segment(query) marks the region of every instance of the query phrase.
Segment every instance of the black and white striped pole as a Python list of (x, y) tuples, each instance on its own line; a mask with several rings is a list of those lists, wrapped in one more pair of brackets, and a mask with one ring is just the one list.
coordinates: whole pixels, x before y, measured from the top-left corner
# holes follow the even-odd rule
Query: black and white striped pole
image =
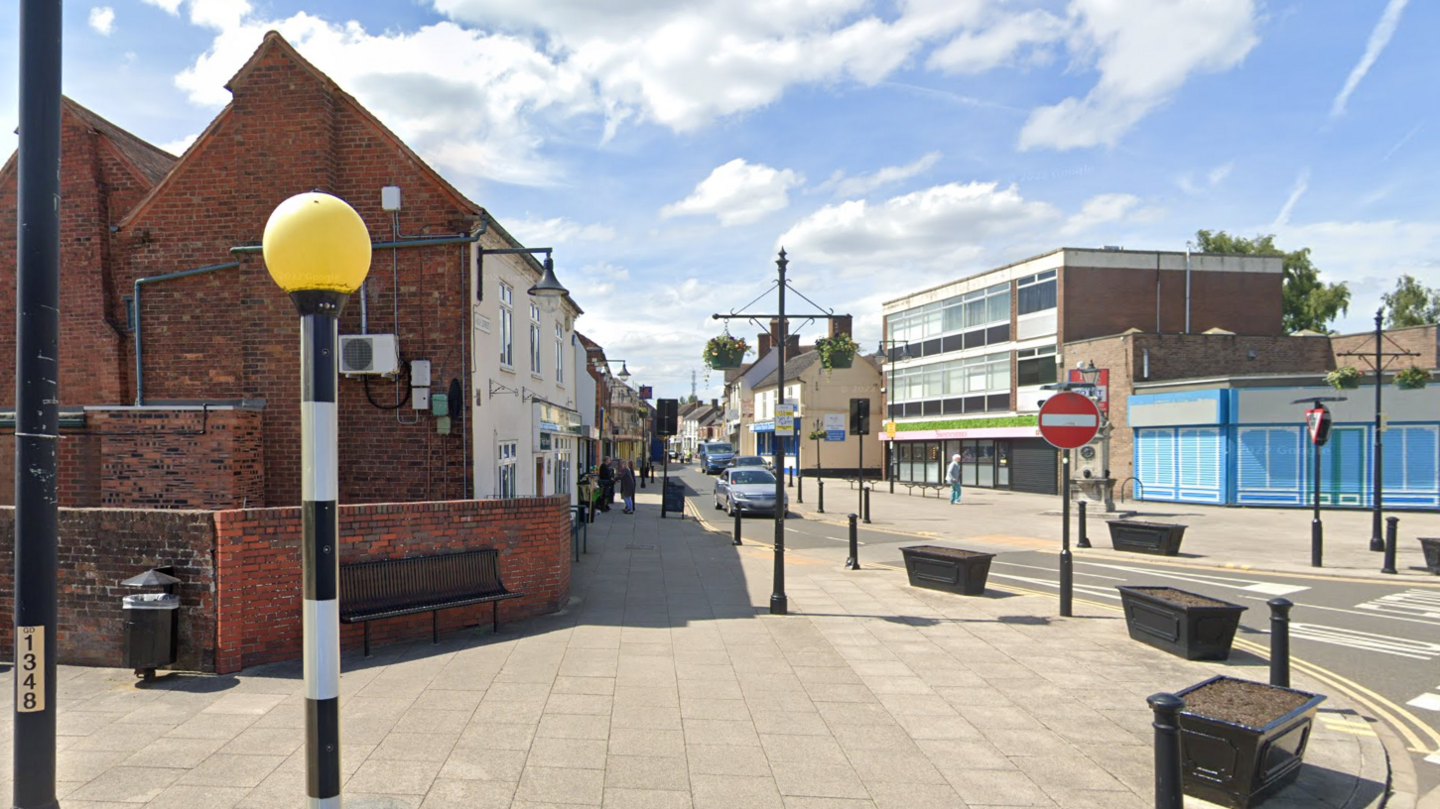
[(366, 224), (346, 202), (329, 194), (314, 192), (293, 196), (275, 208), (264, 231), (263, 254), (272, 279), (290, 296), (300, 316), (301, 370), (302, 610), (306, 732), (307, 809), (341, 809), (340, 730), (339, 710), (340, 646), (338, 599), (338, 448), (337, 375), (338, 318), (350, 294), (359, 288), (370, 268), (371, 244)]

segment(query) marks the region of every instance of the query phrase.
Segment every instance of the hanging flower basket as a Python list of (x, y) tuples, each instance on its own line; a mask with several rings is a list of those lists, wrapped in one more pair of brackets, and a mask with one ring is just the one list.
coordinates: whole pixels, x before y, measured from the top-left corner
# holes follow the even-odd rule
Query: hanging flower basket
[(835, 369), (851, 368), (859, 345), (847, 333), (841, 333), (832, 338), (820, 338), (816, 340), (815, 349), (818, 354), (821, 365), (828, 373)]
[(731, 336), (727, 333), (712, 338), (707, 342), (703, 355), (704, 360), (710, 368), (719, 370), (740, 368), (744, 361), (744, 357), (750, 350), (744, 339)]
[(1410, 390), (1424, 388), (1429, 380), (1431, 371), (1414, 366), (1395, 374), (1394, 380), (1399, 388)]
[(1326, 374), (1326, 382), (1335, 389), (1358, 389), (1361, 379), (1361, 372), (1353, 366), (1343, 366)]

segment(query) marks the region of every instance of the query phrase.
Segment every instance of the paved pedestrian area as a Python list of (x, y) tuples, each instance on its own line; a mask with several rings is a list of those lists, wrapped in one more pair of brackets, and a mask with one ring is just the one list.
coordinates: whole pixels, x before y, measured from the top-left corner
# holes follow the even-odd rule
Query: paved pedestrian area
[[(659, 519), (657, 492), (642, 492), (637, 515), (606, 514), (590, 527), (589, 551), (575, 570), (572, 604), (561, 614), (502, 626), (501, 634), (453, 634), (434, 647), (425, 639), (343, 659), (342, 718), (345, 806), (374, 808), (611, 807), (618, 809), (904, 809), (1010, 807), (1133, 809), (1153, 806), (1152, 733), (1146, 695), (1180, 689), (1220, 671), (1264, 681), (1265, 661), (1238, 650), (1228, 664), (1189, 663), (1128, 640), (1120, 614), (1077, 603), (1075, 619), (1056, 619), (1055, 600), (992, 588), (985, 597), (969, 598), (910, 588), (894, 570), (843, 571), (828, 562), (794, 555), (788, 565), (789, 616), (768, 616), (772, 554), (705, 531), (694, 520)], [(284, 663), (225, 677), (183, 675), (140, 689), (126, 671), (64, 668), (60, 697), (60, 791), (65, 808), (158, 807), (271, 809), (304, 805), (304, 740), (300, 668)], [(1388, 773), (1383, 748), (1365, 720), (1333, 693), (1316, 725), (1300, 779), (1266, 808), (1380, 806)]]

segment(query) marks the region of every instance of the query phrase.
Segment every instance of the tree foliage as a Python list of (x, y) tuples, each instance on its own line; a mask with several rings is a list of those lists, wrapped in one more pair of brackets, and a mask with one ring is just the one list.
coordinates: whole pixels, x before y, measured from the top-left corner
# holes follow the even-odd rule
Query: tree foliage
[(1385, 325), (1389, 328), (1395, 328), (1440, 323), (1440, 289), (1428, 288), (1410, 275), (1402, 274), (1396, 283), (1395, 290), (1382, 296), (1387, 312)]
[(1283, 257), (1283, 304), (1282, 327), (1288, 333), (1308, 329), (1325, 333), (1334, 319), (1348, 310), (1350, 292), (1346, 283), (1326, 284), (1319, 280), (1320, 270), (1311, 263), (1309, 247), (1287, 252), (1275, 246), (1273, 234), (1259, 235), (1253, 238), (1237, 237), (1222, 231), (1198, 230), (1197, 239), (1202, 252), (1225, 253)]

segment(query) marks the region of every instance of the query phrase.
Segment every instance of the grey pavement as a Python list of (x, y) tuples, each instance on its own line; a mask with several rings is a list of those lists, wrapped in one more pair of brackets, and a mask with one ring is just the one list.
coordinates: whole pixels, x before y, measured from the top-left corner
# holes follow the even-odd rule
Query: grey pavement
[[(1187, 524), (1180, 557), (1166, 558), (1170, 562), (1321, 575), (1358, 577), (1440, 584), (1440, 578), (1426, 571), (1418, 538), (1440, 536), (1440, 512), (1388, 511), (1384, 515), (1398, 517), (1396, 575), (1380, 573), (1383, 554), (1368, 550), (1373, 521), (1370, 510), (1323, 509), (1323, 568), (1310, 567), (1311, 510), (1303, 509), (1210, 506), (1186, 503), (1140, 502), (1116, 502), (1117, 512), (1107, 515), (1091, 506), (1086, 523), (1095, 556), (1112, 556), (1106, 520), (1125, 515), (1136, 520)], [(871, 481), (871, 530), (887, 530), (924, 537), (968, 539), (1019, 548), (1059, 550), (1062, 504), (1058, 496), (965, 487), (960, 505), (949, 505), (947, 488), (939, 498), (897, 484), (893, 495), (887, 483)], [(813, 479), (804, 482), (804, 503), (798, 503), (794, 488), (789, 489), (792, 512), (805, 518), (844, 524), (848, 513), (859, 512), (859, 491), (854, 482), (828, 479), (825, 486), (826, 514), (816, 513), (818, 489)], [(1072, 521), (1078, 521), (1078, 510), (1072, 507)], [(1072, 523), (1072, 541), (1079, 529)]]
[[(759, 546), (736, 546), (691, 519), (658, 519), (658, 491), (650, 489), (633, 517), (614, 510), (590, 526), (589, 551), (575, 569), (570, 606), (560, 614), (503, 625), (498, 635), (467, 632), (381, 648), (369, 661), (348, 652), (342, 662), (342, 729), (346, 806), (367, 808), (644, 807), (835, 809), (1034, 807), (1137, 809), (1153, 805), (1151, 714), (1145, 696), (1184, 687), (1219, 672), (1264, 680), (1264, 659), (1239, 650), (1224, 664), (1186, 662), (1129, 640), (1119, 613), (1080, 603), (1073, 619), (1056, 619), (1054, 600), (992, 587), (985, 597), (968, 598), (908, 587), (902, 572), (880, 568), (852, 572), (799, 553), (787, 557), (790, 616), (768, 615), (773, 552)], [(61, 805), (69, 809), (149, 806), (229, 809), (304, 805), (303, 701), (299, 663), (252, 668), (236, 676), (179, 675), (142, 689), (125, 670), (64, 667), (59, 697)], [(1358, 715), (1340, 694), (1328, 695), (1299, 779), (1266, 808), (1382, 806), (1388, 777), (1386, 754), (1368, 718)]]

